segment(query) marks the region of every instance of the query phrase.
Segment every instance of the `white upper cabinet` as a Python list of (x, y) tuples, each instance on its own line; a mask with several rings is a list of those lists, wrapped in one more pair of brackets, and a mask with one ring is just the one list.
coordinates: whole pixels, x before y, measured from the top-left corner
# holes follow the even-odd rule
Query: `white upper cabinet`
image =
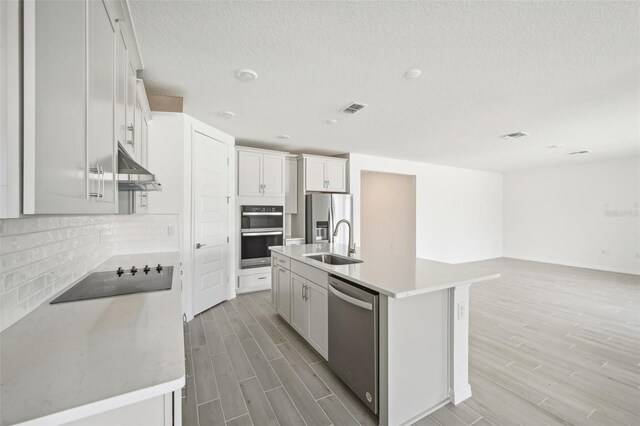
[(346, 169), (347, 159), (328, 157), (311, 156), (303, 155), (304, 165), (305, 187), (305, 191), (322, 192), (346, 192)]
[(283, 197), (285, 192), (285, 166), (284, 155), (276, 155), (264, 154), (262, 157), (262, 185), (263, 183), (262, 191), (264, 196), (270, 196)]
[(136, 140), (135, 135), (136, 128), (135, 127), (136, 92), (136, 83), (137, 79), (135, 70), (128, 56), (128, 61), (126, 67), (126, 134), (124, 147), (127, 151), (134, 159), (139, 160), (138, 155), (138, 150), (135, 144)]
[(285, 161), (285, 197), (284, 214), (297, 214), (297, 160), (293, 157), (287, 157)]
[(88, 102), (87, 156), (89, 161), (90, 179), (89, 185), (90, 195), (97, 197), (99, 210), (106, 213), (115, 212), (117, 208), (117, 148), (114, 137), (115, 55), (114, 47), (115, 37), (115, 31), (105, 5), (102, 1), (89, 1), (88, 6), (88, 92), (87, 96)]
[(250, 151), (242, 151), (238, 150), (238, 195), (253, 196), (258, 196), (262, 195), (261, 176), (262, 172), (261, 169), (262, 155), (256, 152)]
[(285, 193), (285, 153), (282, 154), (269, 151), (264, 152), (259, 150), (238, 149), (238, 196), (261, 196), (284, 197)]
[(126, 43), (121, 23), (118, 23), (116, 35), (116, 61), (115, 78), (116, 82), (115, 107), (116, 141), (124, 146), (127, 146), (126, 137), (127, 139), (127, 95), (128, 71), (129, 66)]
[(24, 2), (24, 173), (23, 206), (24, 214), (117, 213), (115, 168), (117, 159), (114, 141), (114, 72), (115, 32), (103, 2), (55, 2)]
[(325, 162), (325, 168), (326, 190), (330, 192), (346, 192), (346, 161), (337, 161), (329, 160)]
[(325, 161), (321, 158), (316, 158), (310, 157), (305, 159), (305, 191), (326, 191), (325, 166)]

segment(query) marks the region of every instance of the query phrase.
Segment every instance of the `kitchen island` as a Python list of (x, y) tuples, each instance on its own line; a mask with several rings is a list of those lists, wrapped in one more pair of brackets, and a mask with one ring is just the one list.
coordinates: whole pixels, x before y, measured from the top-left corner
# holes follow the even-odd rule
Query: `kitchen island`
[(185, 382), (184, 341), (182, 319), (179, 253), (150, 253), (114, 256), (90, 272), (115, 271), (118, 266), (173, 265), (172, 289), (50, 305), (50, 299), (0, 334), (0, 425), (84, 424), (155, 425), (181, 425), (181, 404), (180, 391)]
[[(465, 264), (455, 265), (415, 258), (395, 257), (391, 254), (364, 248), (349, 256), (347, 245), (323, 243), (293, 246), (272, 247), (272, 264), (273, 302), (278, 313), (331, 364), (329, 345), (331, 335), (328, 300), (333, 289), (327, 282), (339, 279), (378, 295), (377, 336), (377, 404), (379, 425), (403, 425), (412, 423), (450, 402), (456, 404), (472, 396), (468, 378), (468, 322), (469, 288), (472, 283), (498, 278), (500, 274)], [(372, 408), (370, 395), (356, 395)], [(317, 254), (330, 254), (338, 257), (324, 257), (325, 261), (347, 264), (324, 263)], [(353, 326), (348, 320), (343, 327)]]

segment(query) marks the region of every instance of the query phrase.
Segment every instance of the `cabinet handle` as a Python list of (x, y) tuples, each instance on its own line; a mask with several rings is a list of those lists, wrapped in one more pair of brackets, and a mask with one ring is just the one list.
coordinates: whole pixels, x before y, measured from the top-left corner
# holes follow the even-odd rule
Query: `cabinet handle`
[(279, 262), (285, 264), (286, 262), (286, 261), (282, 259), (278, 259)]
[[(98, 185), (97, 192), (91, 192), (89, 193), (89, 197), (99, 199), (100, 197), (100, 169), (98, 163), (96, 163), (96, 166), (89, 169), (89, 172), (93, 174), (97, 175), (98, 181)], [(93, 190), (93, 185), (92, 188)]]
[(135, 128), (133, 125), (129, 125), (128, 127), (127, 125), (127, 130), (131, 132), (131, 139), (126, 142), (131, 145), (133, 146), (135, 151)]
[(101, 191), (99, 186), (100, 197), (100, 202), (104, 202), (105, 182), (105, 178), (104, 167), (98, 164), (99, 172), (99, 185), (101, 184)]
[(264, 276), (263, 277), (259, 277), (256, 279), (260, 280), (263, 280), (267, 278), (268, 277)]

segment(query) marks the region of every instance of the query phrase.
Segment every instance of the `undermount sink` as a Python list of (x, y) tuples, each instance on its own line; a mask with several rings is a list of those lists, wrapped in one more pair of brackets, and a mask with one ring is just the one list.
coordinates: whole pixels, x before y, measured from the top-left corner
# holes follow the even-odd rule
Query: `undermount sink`
[(357, 259), (347, 257), (329, 253), (318, 253), (320, 254), (305, 255), (307, 258), (328, 264), (335, 265), (346, 265), (351, 264), (362, 263), (362, 261)]

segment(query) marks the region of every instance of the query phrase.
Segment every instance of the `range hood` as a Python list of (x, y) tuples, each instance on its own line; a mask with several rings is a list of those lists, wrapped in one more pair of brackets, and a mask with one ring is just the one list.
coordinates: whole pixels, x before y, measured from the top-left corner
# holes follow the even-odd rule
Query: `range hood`
[(121, 143), (118, 143), (118, 191), (161, 191), (162, 187), (155, 175), (150, 172), (135, 161), (125, 150)]

